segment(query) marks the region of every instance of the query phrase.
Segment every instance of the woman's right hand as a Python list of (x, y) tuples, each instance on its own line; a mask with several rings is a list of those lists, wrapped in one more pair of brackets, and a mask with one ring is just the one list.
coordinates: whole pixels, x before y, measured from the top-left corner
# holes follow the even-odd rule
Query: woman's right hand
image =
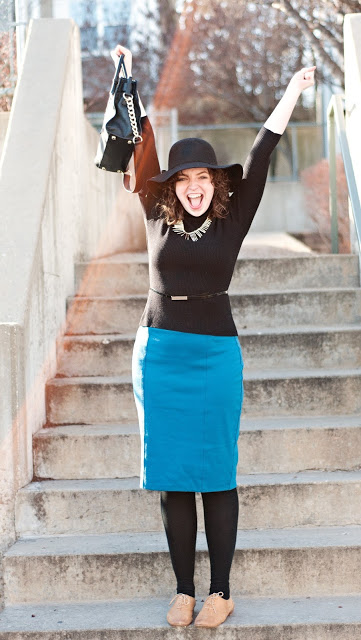
[(124, 62), (127, 72), (128, 76), (132, 76), (132, 54), (130, 50), (119, 44), (117, 44), (114, 50), (111, 52), (111, 56), (114, 62), (116, 68), (117, 68), (120, 56), (124, 53)]

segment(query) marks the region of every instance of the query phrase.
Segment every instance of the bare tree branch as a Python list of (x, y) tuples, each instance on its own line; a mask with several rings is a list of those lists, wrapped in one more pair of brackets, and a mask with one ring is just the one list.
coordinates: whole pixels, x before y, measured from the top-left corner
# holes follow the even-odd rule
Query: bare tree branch
[(343, 42), (342, 38), (339, 38), (333, 33), (323, 24), (317, 21), (313, 21), (312, 26), (312, 30), (319, 30), (338, 52), (341, 56), (343, 58), (344, 49)]
[[(299, 11), (294, 8), (289, 0), (281, 0), (283, 1), (277, 4), (276, 8), (287, 13), (287, 15), (293, 19), (295, 23), (302, 33), (310, 43), (320, 61), (330, 69), (336, 81), (343, 85), (344, 81), (344, 76), (343, 71), (340, 67), (325, 50), (322, 45), (322, 43), (314, 34), (309, 22), (300, 15)], [(274, 2), (272, 6), (276, 6)]]

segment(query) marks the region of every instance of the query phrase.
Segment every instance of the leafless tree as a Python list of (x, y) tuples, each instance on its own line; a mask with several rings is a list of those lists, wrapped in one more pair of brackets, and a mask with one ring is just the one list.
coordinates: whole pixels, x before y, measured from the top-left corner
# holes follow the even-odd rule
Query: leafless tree
[[(179, 62), (184, 68), (181, 88), (182, 100), (178, 91), (178, 106), (182, 122), (262, 121), (268, 116), (281, 96), (290, 77), (304, 63), (305, 53), (300, 44), (299, 33), (295, 25), (286, 22), (276, 9), (240, 0), (197, 0), (192, 22), (188, 27), (192, 32), (188, 58)], [(303, 108), (302, 103), (298, 110), (299, 118), (310, 119), (313, 115), (312, 110)]]
[(314, 52), (316, 61), (320, 63), (320, 74), (326, 82), (343, 86), (344, 80), (343, 35), (343, 20), (345, 15), (349, 13), (361, 13), (361, 4), (359, 0), (323, 0), (323, 2), (316, 0), (281, 0), (277, 2), (267, 0), (263, 4), (270, 9), (275, 8), (285, 16), (285, 22), (293, 23), (298, 30), (302, 41), (309, 44)]
[[(96, 51), (92, 37), (93, 23), (91, 17), (93, 13), (93, 2), (89, 1), (88, 11), (89, 19), (82, 24), (83, 39), (83, 68), (85, 108), (89, 111), (101, 111), (105, 108), (107, 93), (114, 70), (114, 65), (108, 54), (111, 49), (119, 42), (133, 49), (133, 74), (139, 82), (141, 89), (143, 101), (147, 104), (152, 98), (159, 78), (160, 70), (173, 37), (178, 18), (175, 8), (175, 0), (158, 0), (150, 3), (146, 0), (140, 4), (139, 15), (131, 31), (128, 24), (122, 23), (122, 16), (116, 17), (116, 11), (113, 12), (113, 19), (116, 25), (112, 28), (109, 39), (104, 42), (103, 52)], [(85, 35), (88, 27), (90, 38), (87, 44)]]
[[(1, 89), (6, 90), (13, 87), (14, 81), (11, 75), (11, 67), (10, 60), (12, 53), (16, 49), (15, 36), (13, 38), (12, 47), (10, 42), (11, 34), (8, 32), (0, 33), (0, 83)], [(0, 111), (10, 111), (12, 100), (12, 90), (7, 93), (3, 93), (0, 97)], [(13, 60), (14, 64), (16, 64), (15, 59)], [(14, 68), (13, 72), (15, 72)]]

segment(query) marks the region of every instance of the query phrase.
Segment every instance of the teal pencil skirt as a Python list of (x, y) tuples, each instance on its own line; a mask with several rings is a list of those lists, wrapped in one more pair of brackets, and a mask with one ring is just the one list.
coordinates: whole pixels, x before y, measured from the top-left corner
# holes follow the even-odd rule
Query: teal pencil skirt
[(141, 459), (140, 486), (149, 490), (206, 492), (229, 490), (236, 487), (236, 470), (238, 458), (238, 441), (243, 394), (243, 362), (238, 336), (222, 336), (204, 335), (140, 326), (137, 332), (133, 353), (132, 370), (134, 395), (138, 414), (141, 439)]

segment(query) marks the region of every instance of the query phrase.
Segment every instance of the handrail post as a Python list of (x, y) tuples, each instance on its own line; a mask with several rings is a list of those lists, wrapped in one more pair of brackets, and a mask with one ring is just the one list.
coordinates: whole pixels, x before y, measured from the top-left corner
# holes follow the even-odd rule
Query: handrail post
[(351, 241), (354, 246), (354, 250), (358, 253), (361, 259), (361, 204), (354, 172), (346, 133), (346, 129), (343, 105), (342, 104), (342, 95), (334, 95), (334, 108), (336, 127), (341, 147), (342, 156), (344, 165), (351, 207), (349, 210), (351, 215), (350, 226)]
[(332, 253), (339, 253), (338, 232), (337, 203), (337, 189), (336, 166), (335, 116), (334, 107), (334, 101), (333, 97), (327, 114), (328, 134), (329, 162), (329, 175), (330, 193), (329, 197), (331, 221), (331, 245)]
[(298, 163), (298, 140), (297, 131), (296, 127), (292, 126), (291, 127), (291, 136), (292, 158), (292, 180), (297, 181), (298, 179), (299, 170)]

